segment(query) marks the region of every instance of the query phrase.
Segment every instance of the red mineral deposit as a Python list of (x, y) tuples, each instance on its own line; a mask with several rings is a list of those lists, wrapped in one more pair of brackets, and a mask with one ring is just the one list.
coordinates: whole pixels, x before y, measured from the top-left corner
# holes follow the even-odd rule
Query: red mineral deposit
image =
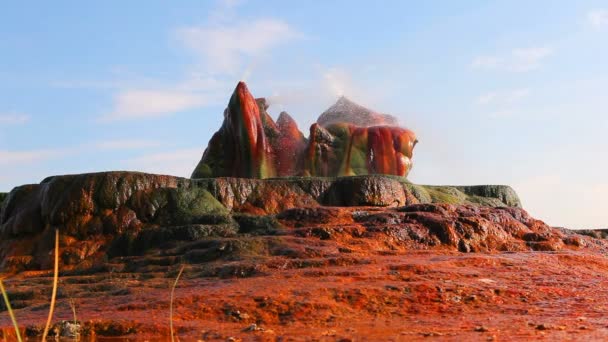
[[(450, 341), (531, 340), (608, 340), (608, 280), (607, 231), (576, 231), (552, 227), (526, 213), (514, 189), (504, 185), (434, 186), (412, 184), (404, 178), (410, 170), (416, 136), (390, 116), (373, 112), (342, 97), (313, 124), (307, 140), (287, 113), (281, 113), (276, 124), (268, 113), (265, 99), (255, 99), (241, 81), (231, 97), (220, 129), (214, 134), (191, 179), (134, 172), (106, 172), (48, 177), (39, 184), (22, 185), (5, 194), (0, 192), (0, 273), (23, 336), (39, 341), (49, 305), (55, 256), (59, 256), (59, 295), (49, 335), (64, 339), (80, 337), (84, 340), (171, 340), (171, 325), (176, 339), (187, 341), (413, 341), (433, 339)], [(4, 304), (0, 304), (0, 340), (15, 341), (16, 335)], [(60, 234), (58, 250), (54, 245), (55, 230)]]
[(266, 112), (267, 106), (265, 99), (260, 99), (256, 102), (244, 83), (239, 82), (225, 112), (225, 121), (220, 129), (212, 138), (201, 160), (192, 175), (193, 178), (199, 178), (229, 176), (253, 178), (300, 176), (316, 176), (333, 177), (337, 176), (379, 174), (406, 176), (411, 169), (413, 149), (417, 141), (414, 133), (398, 126), (395, 118), (386, 114), (379, 114), (342, 97), (318, 118), (318, 122), (311, 127), (308, 141), (301, 132), (295, 121), (285, 112), (281, 113), (276, 124)]

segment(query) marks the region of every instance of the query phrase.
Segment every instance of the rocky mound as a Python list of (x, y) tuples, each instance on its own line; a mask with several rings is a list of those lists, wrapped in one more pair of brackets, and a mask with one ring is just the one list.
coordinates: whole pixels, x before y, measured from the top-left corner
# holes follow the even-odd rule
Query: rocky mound
[(17, 187), (4, 200), (0, 214), (0, 254), (3, 270), (37, 269), (49, 267), (54, 230), (59, 228), (62, 238), (62, 262), (64, 266), (82, 268), (92, 267), (112, 256), (144, 253), (146, 248), (154, 246), (154, 241), (164, 241), (162, 236), (190, 239), (203, 239), (208, 236), (233, 235), (240, 231), (239, 218), (249, 214), (259, 216), (259, 222), (273, 222), (275, 215), (283, 215), (290, 210), (309, 210), (310, 216), (301, 220), (316, 220), (324, 211), (318, 208), (371, 206), (396, 208), (419, 203), (438, 203), (520, 207), (519, 200), (511, 188), (503, 186), (439, 187), (413, 185), (404, 179), (379, 176), (332, 178), (251, 179), (235, 178), (191, 179), (129, 172), (108, 172), (104, 173), (49, 177), (40, 184)]
[(276, 124), (266, 111), (268, 106), (264, 98), (255, 99), (244, 83), (240, 82), (237, 86), (224, 113), (224, 121), (221, 127), (210, 140), (201, 160), (192, 174), (192, 178), (225, 177), (265, 178), (295, 176), (314, 176), (327, 177), (378, 174), (406, 176), (412, 167), (413, 150), (417, 142), (415, 134), (411, 131), (397, 126), (396, 120), (389, 116), (376, 113), (342, 98), (333, 106), (320, 116), (318, 123), (311, 126), (309, 139), (305, 138), (292, 118), (285, 112), (281, 113)]
[[(21, 272), (6, 282), (18, 318), (29, 336), (39, 336), (43, 322), (41, 308), (47, 308), (51, 285), (52, 236), (56, 227), (60, 230), (61, 279), (55, 329), (59, 335), (65, 332), (76, 308), (84, 336), (126, 336), (157, 339), (168, 336), (169, 289), (182, 265), (186, 267), (176, 293), (175, 316), (176, 333), (183, 338), (209, 340), (298, 338), (304, 335), (327, 340), (348, 338), (385, 340), (397, 335), (409, 340), (433, 336), (467, 340), (500, 336), (530, 338), (545, 334), (553, 338), (605, 338), (603, 310), (589, 311), (588, 302), (608, 306), (608, 263), (604, 256), (608, 249), (606, 242), (552, 227), (530, 217), (519, 205), (516, 195), (509, 187), (432, 187), (412, 185), (401, 179), (381, 176), (350, 177), (334, 179), (247, 179), (225, 178), (195, 180), (137, 173), (118, 172), (50, 177), (40, 184), (20, 187), (11, 192), (2, 206), (0, 245), (3, 272)], [(10, 320), (6, 314), (0, 317), (3, 336), (11, 340)]]
[[(79, 324), (82, 335), (151, 338), (167, 337), (167, 292), (179, 269), (185, 269), (182, 292), (178, 296), (177, 333), (184, 338), (214, 340), (260, 339), (280, 340), (308, 336), (321, 340), (415, 338), (444, 335), (455, 340), (493, 339), (503, 331), (506, 337), (518, 336), (528, 339), (551, 330), (550, 338), (573, 339), (583, 316), (587, 339), (605, 339), (605, 309), (608, 305), (608, 247), (602, 230), (583, 233), (549, 227), (523, 210), (517, 194), (509, 186), (423, 186), (406, 181), (416, 140), (413, 132), (396, 126), (394, 118), (373, 112), (342, 98), (313, 124), (307, 140), (287, 113), (281, 113), (276, 124), (268, 114), (265, 99), (255, 99), (241, 81), (230, 99), (221, 129), (213, 136), (191, 179), (133, 172), (109, 172), (48, 177), (39, 184), (23, 185), (0, 197), (0, 277), (11, 275), (9, 295), (28, 336), (38, 336), (42, 332), (36, 318), (48, 305), (51, 263), (54, 258), (54, 233), (59, 232), (61, 280), (57, 315), (66, 321), (56, 323), (54, 335), (67, 335)], [(0, 316), (0, 338), (11, 340), (8, 317)], [(523, 313), (535, 320), (516, 324)], [(73, 323), (77, 306), (81, 322)]]

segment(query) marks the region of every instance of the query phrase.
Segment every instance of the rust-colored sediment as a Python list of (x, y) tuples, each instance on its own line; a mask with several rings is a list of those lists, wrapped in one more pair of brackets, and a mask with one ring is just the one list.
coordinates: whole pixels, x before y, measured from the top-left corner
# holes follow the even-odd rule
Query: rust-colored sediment
[[(174, 322), (178, 336), (187, 340), (226, 340), (231, 337), (244, 340), (301, 340), (320, 339), (329, 341), (358, 340), (421, 340), (432, 337), (450, 341), (477, 340), (604, 340), (608, 338), (606, 311), (608, 307), (608, 260), (601, 254), (571, 251), (552, 253), (525, 252), (489, 254), (462, 254), (434, 251), (413, 251), (383, 256), (371, 251), (367, 253), (344, 254), (344, 261), (338, 264), (282, 270), (279, 266), (269, 274), (248, 278), (199, 278), (197, 266), (188, 266), (176, 291)], [(169, 287), (173, 279), (164, 273), (151, 271), (146, 273), (103, 273), (86, 276), (63, 276), (61, 288), (64, 294), (57, 307), (56, 320), (68, 320), (72, 317), (67, 298), (74, 298), (79, 319), (97, 330), (97, 336), (125, 335), (142, 339), (168, 337)], [(51, 277), (24, 275), (6, 281), (13, 294), (24, 296), (48, 292)], [(35, 305), (15, 311), (21, 326), (40, 325), (44, 319), (44, 297)], [(10, 320), (4, 311), (0, 320), (5, 336), (11, 336)], [(17, 300), (13, 301), (18, 308), (23, 301)]]
[[(184, 260), (200, 260), (187, 264), (175, 293), (174, 324), (179, 337), (185, 340), (313, 340), (336, 341), (355, 340), (422, 340), (432, 337), (450, 341), (487, 340), (608, 340), (608, 262), (606, 241), (553, 229), (529, 217), (520, 209), (415, 205), (402, 208), (354, 207), (295, 208), (277, 216), (283, 230), (185, 243), (184, 247), (165, 250), (151, 250), (139, 256), (117, 257), (83, 274), (65, 272), (60, 279), (60, 292), (55, 321), (73, 319), (69, 301), (74, 300), (78, 317), (96, 337), (123, 336), (140, 339), (166, 339), (169, 334), (169, 305), (171, 286)], [(20, 324), (34, 334), (43, 323), (52, 279), (51, 271), (21, 272), (5, 281)], [(486, 252), (459, 253), (458, 234), (471, 234), (468, 249)], [(5, 336), (12, 336), (10, 318), (2, 312), (0, 323)], [(398, 220), (410, 220), (406, 230)]]

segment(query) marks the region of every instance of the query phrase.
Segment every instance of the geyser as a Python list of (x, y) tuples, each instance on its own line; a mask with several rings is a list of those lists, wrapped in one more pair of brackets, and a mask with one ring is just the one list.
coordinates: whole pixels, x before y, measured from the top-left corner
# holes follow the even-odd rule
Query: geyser
[(319, 117), (316, 123), (311, 126), (309, 139), (305, 138), (294, 120), (285, 112), (281, 112), (276, 124), (267, 112), (268, 104), (264, 98), (255, 99), (244, 82), (239, 82), (224, 113), (224, 121), (220, 129), (213, 135), (203, 156), (193, 173), (191, 178), (228, 177), (261, 178), (299, 176), (320, 176), (325, 177), (380, 174), (407, 176), (412, 166), (413, 150), (417, 142), (414, 132), (398, 126), (395, 118), (389, 115), (378, 113), (356, 104), (346, 98), (342, 97)]

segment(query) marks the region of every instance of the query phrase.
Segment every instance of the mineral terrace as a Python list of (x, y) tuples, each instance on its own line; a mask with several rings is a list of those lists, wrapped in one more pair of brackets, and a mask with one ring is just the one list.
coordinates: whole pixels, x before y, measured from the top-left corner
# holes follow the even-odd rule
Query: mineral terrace
[[(379, 340), (528, 340), (533, 339), (608, 340), (608, 247), (602, 231), (578, 232), (552, 227), (527, 215), (513, 189), (503, 185), (433, 186), (412, 184), (405, 178), (411, 168), (417, 138), (413, 132), (399, 126), (395, 117), (370, 110), (343, 98), (321, 115), (306, 138), (288, 113), (281, 113), (276, 123), (267, 112), (267, 101), (254, 98), (242, 81), (231, 96), (221, 128), (213, 135), (191, 179), (134, 172), (109, 172), (48, 177), (39, 184), (22, 185), (0, 196), (0, 270), (23, 334), (40, 336), (50, 301), (55, 229), (60, 232), (60, 273), (59, 294), (52, 335), (69, 335), (68, 323), (76, 313), (81, 335), (90, 338), (121, 337), (168, 340), (170, 289), (181, 266), (185, 269), (175, 291), (174, 320), (177, 336), (184, 340), (326, 340), (330, 341)], [(4, 304), (0, 308), (0, 330), (7, 341), (16, 337)]]

